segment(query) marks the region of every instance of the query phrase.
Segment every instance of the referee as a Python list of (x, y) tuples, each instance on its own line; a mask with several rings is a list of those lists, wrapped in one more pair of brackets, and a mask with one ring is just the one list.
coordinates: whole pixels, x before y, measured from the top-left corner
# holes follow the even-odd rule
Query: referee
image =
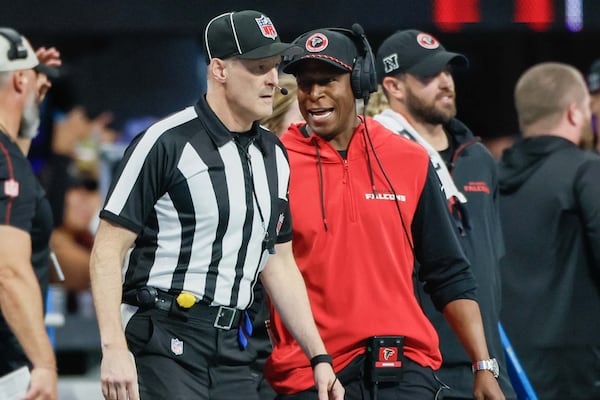
[(249, 366), (254, 361), (255, 353), (247, 339), (251, 332), (251, 323), (245, 311), (253, 302), (253, 288), (260, 278), (274, 305), (312, 363), (320, 399), (343, 398), (344, 389), (337, 381), (313, 320), (304, 284), (291, 252), (291, 225), (287, 195), (289, 167), (285, 150), (275, 135), (260, 127), (256, 121), (272, 113), (273, 93), (277, 86), (277, 69), (283, 54), (291, 51), (292, 45), (281, 42), (270, 19), (261, 12), (248, 10), (218, 15), (206, 25), (204, 40), (209, 63), (207, 73), (207, 93), (197, 103), (158, 122), (136, 137), (127, 150), (113, 181), (104, 207), (91, 258), (91, 281), (101, 338), (103, 357), (101, 368), (102, 391), (105, 399), (258, 399)]

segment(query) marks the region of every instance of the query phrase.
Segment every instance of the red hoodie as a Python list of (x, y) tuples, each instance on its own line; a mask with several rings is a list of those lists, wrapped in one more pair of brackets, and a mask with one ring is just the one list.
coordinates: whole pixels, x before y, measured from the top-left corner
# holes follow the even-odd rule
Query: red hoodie
[[(376, 155), (369, 144), (369, 162), (365, 149), (364, 124), (359, 124), (349, 145), (346, 160), (326, 141), (313, 134), (307, 138), (299, 129), (300, 125), (290, 127), (281, 139), (288, 151), (291, 171), (289, 193), (293, 227), (293, 248), (296, 261), (304, 278), (316, 323), (328, 351), (332, 355), (336, 372), (348, 365), (356, 356), (366, 351), (366, 339), (375, 335), (402, 335), (406, 337), (404, 355), (421, 365), (438, 369), (442, 363), (438, 346), (438, 336), (415, 298), (413, 284), (412, 221), (426, 182), (430, 158), (421, 146), (389, 131), (368, 117), (368, 130)], [(265, 367), (265, 375), (277, 392), (287, 394), (305, 390), (314, 385), (312, 370), (304, 353), (283, 325), (278, 315), (273, 312), (272, 325), (275, 347)], [(394, 200), (394, 191), (398, 196), (404, 229)], [(372, 172), (375, 191), (370, 178)], [(377, 158), (385, 171), (384, 175)], [(320, 156), (319, 164), (316, 145)]]

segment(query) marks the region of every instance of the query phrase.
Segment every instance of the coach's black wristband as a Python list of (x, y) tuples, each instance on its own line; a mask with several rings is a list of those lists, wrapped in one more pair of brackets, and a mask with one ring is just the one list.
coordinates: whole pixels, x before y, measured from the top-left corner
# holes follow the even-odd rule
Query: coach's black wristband
[(328, 354), (320, 354), (311, 358), (310, 361), (311, 367), (314, 369), (318, 363), (327, 363), (333, 366), (333, 362), (332, 357)]

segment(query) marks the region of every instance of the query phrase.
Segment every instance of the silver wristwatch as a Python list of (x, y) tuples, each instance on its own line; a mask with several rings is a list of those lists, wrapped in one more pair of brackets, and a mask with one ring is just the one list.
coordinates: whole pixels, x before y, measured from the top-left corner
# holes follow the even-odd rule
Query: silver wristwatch
[(497, 360), (494, 358), (490, 359), (477, 361), (472, 364), (472, 369), (473, 373), (483, 370), (487, 370), (491, 372), (495, 378), (498, 378), (499, 374), (499, 366)]

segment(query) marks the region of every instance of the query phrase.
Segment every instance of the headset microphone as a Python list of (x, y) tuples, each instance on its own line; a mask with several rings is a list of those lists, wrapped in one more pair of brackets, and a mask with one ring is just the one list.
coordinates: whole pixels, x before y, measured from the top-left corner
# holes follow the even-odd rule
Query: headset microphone
[(280, 93), (283, 95), (287, 95), (289, 93), (287, 89), (286, 88), (275, 85), (276, 88), (279, 89)]
[(361, 37), (362, 38), (365, 34), (364, 30), (360, 24), (358, 23), (354, 23), (352, 26), (352, 30), (356, 35)]

